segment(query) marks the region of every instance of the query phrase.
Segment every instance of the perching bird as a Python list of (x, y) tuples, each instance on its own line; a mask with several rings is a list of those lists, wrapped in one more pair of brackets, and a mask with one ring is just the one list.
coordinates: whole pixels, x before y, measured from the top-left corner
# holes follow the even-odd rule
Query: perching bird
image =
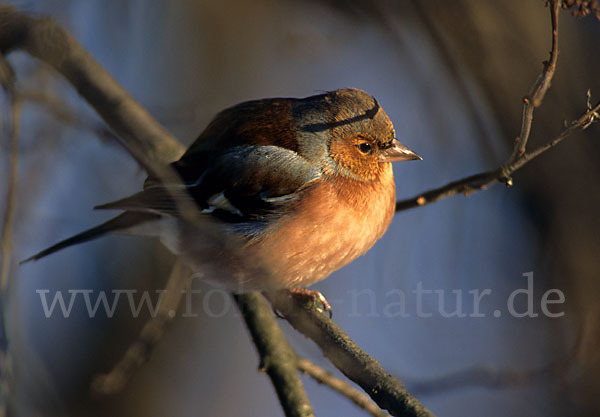
[(182, 157), (171, 165), (181, 178), (185, 195), (200, 212), (195, 222), (184, 217), (169, 189), (183, 189), (181, 184), (166, 184), (154, 179), (147, 180), (142, 192), (95, 208), (125, 211), (111, 220), (58, 243), (28, 259), (36, 260), (68, 246), (97, 238), (111, 232), (159, 236), (165, 245), (208, 281), (234, 291), (297, 289), (311, 285), (365, 253), (386, 231), (394, 214), (396, 198), (391, 162), (422, 159), (396, 139), (392, 122), (373, 97), (359, 89), (343, 89), (301, 99), (277, 98), (244, 102), (220, 112)]

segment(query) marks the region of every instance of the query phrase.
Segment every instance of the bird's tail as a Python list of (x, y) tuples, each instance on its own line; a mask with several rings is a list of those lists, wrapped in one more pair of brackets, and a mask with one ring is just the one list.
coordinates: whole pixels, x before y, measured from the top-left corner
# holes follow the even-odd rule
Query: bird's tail
[(38, 260), (44, 257), (67, 247), (95, 239), (111, 232), (127, 229), (145, 222), (159, 219), (161, 216), (157, 214), (127, 211), (111, 219), (106, 222), (75, 235), (59, 242), (20, 262), (20, 264), (34, 260)]

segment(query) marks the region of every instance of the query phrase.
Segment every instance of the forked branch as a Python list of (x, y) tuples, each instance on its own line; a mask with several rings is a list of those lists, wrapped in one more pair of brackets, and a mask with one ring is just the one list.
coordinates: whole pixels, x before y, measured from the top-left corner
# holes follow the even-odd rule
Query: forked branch
[(396, 206), (396, 212), (422, 206), (436, 202), (444, 198), (460, 194), (468, 195), (475, 191), (484, 190), (495, 183), (499, 182), (509, 186), (513, 184), (511, 175), (532, 160), (577, 132), (585, 129), (599, 119), (600, 101), (594, 106), (590, 105), (588, 96), (586, 112), (572, 123), (553, 139), (531, 151), (527, 151), (527, 146), (530, 136), (534, 110), (542, 104), (543, 99), (551, 84), (556, 68), (559, 50), (558, 45), (558, 14), (561, 2), (557, 0), (549, 0), (549, 6), (552, 32), (550, 58), (543, 63), (543, 69), (532, 86), (529, 93), (523, 99), (523, 112), (520, 133), (517, 137), (511, 154), (504, 164), (495, 169), (463, 178), (449, 183), (441, 187), (430, 190), (408, 199), (397, 201)]

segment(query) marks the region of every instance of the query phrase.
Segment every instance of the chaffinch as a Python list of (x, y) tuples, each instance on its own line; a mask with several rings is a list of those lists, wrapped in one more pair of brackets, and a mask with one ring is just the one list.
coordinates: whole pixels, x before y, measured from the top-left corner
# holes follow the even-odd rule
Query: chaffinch
[(275, 98), (244, 102), (219, 113), (180, 159), (171, 165), (181, 178), (187, 197), (196, 204), (204, 221), (192, 225), (181, 217), (177, 203), (169, 192), (169, 187), (181, 188), (182, 184), (164, 184), (152, 178), (147, 180), (142, 192), (95, 208), (123, 210), (122, 214), (105, 223), (58, 243), (28, 259), (36, 260), (68, 246), (93, 239), (112, 232), (159, 236), (165, 245), (207, 280), (233, 291), (295, 289), (311, 285), (365, 253), (384, 233), (391, 222), (395, 208), (395, 186), (391, 162), (422, 159), (396, 139), (392, 122), (373, 97), (359, 89), (343, 89), (301, 99)]

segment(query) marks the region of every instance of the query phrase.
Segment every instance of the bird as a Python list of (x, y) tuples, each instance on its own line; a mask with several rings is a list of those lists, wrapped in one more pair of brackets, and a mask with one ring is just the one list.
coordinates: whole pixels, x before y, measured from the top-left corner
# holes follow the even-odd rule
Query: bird
[[(423, 159), (397, 140), (392, 121), (373, 96), (359, 89), (345, 88), (303, 98), (269, 98), (243, 102), (219, 112), (180, 159), (170, 165), (181, 181), (174, 183), (150, 177), (145, 181), (143, 190), (131, 196), (95, 207), (102, 210), (121, 210), (121, 214), (104, 223), (55, 244), (23, 261), (38, 260), (59, 250), (112, 233), (156, 236), (195, 272), (214, 285), (236, 292), (288, 290), (303, 296), (316, 297), (329, 307), (321, 293), (306, 288), (367, 252), (389, 227), (395, 211), (396, 193), (391, 162)], [(192, 204), (195, 216), (185, 216), (178, 198)]]

